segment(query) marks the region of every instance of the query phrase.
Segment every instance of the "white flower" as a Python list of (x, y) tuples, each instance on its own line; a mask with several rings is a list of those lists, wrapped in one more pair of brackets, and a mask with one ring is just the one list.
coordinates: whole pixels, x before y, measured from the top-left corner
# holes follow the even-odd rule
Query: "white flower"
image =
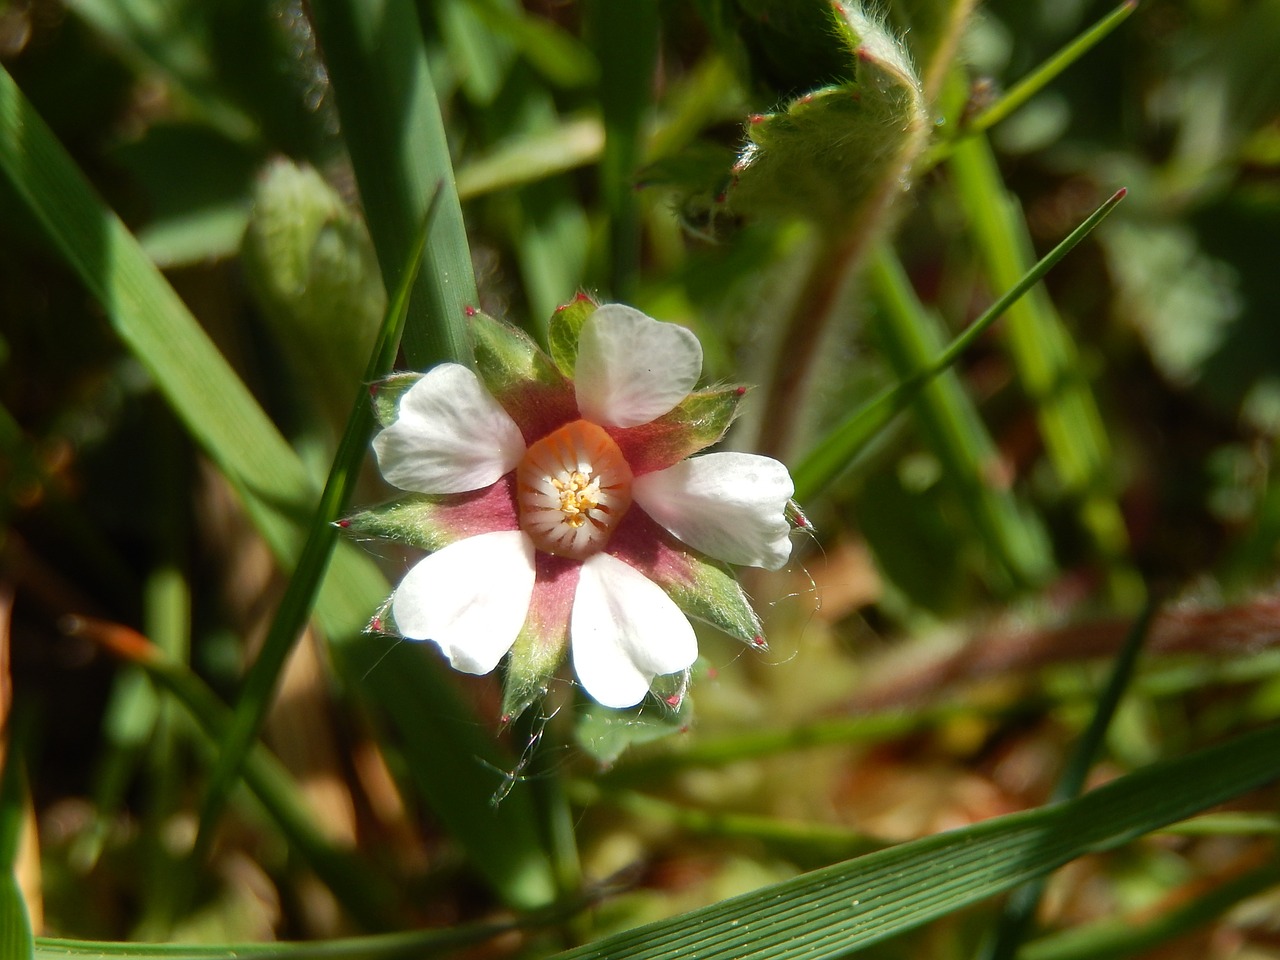
[[(701, 372), (702, 348), (690, 330), (651, 319), (633, 308), (612, 303), (595, 309), (580, 327), (572, 384), (557, 373), (531, 385), (503, 379), (505, 367), (489, 377), (505, 406), (469, 368), (443, 363), (421, 378), (400, 397), (397, 419), (377, 435), (373, 444), (384, 478), (403, 490), (428, 495), (415, 506), (443, 545), (412, 568), (392, 596), (391, 611), (399, 634), (436, 643), (457, 670), (478, 675), (492, 671), (521, 636), (531, 636), (558, 657), (567, 636), (576, 675), (590, 697), (609, 707), (629, 707), (641, 701), (656, 676), (685, 671), (698, 656), (694, 632), (681, 606), (759, 644), (758, 620), (733, 597), (699, 600), (699, 589), (720, 589), (724, 573), (700, 556), (776, 570), (787, 562), (791, 548), (786, 508), (794, 488), (785, 466), (773, 459), (744, 453), (715, 453), (682, 459), (724, 433), (742, 390), (692, 394)], [(696, 401), (712, 406), (717, 418), (713, 432), (689, 412)], [(535, 347), (514, 339), (539, 371), (555, 368)]]

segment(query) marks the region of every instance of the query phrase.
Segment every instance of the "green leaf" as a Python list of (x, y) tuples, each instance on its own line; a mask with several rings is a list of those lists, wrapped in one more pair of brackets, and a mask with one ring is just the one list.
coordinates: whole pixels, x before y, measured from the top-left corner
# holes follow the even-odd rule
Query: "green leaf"
[(1280, 726), (1273, 725), (1188, 756), (1156, 764), (1105, 785), (1076, 801), (997, 818), (970, 827), (923, 838), (822, 869), (676, 917), (648, 924), (554, 956), (556, 960), (672, 960), (694, 956), (732, 957), (736, 960), (825, 960), (843, 957), (1006, 891), (1085, 854), (1114, 849), (1160, 827), (1186, 817), (1280, 777)]
[[(622, 710), (589, 703), (578, 716), (575, 727), (575, 737), (586, 752), (604, 766), (610, 766), (630, 747), (653, 742), (688, 729), (693, 719), (692, 698), (684, 694), (688, 681), (687, 674), (655, 677), (651, 696), (638, 706)], [(668, 697), (673, 705), (668, 705)]]
[[(1025, 299), (1011, 306), (1003, 333), (1022, 387), (1033, 403), (1048, 457), (1066, 495), (1074, 500), (1079, 522), (1107, 570), (1112, 598), (1128, 609), (1143, 596), (1143, 586), (1126, 557), (1129, 540), (1124, 518), (1112, 491), (1115, 482), (1109, 438), (1076, 344), (1044, 287), (1035, 287)], [(985, 136), (978, 135), (957, 144), (948, 161), (959, 203), (973, 231), (976, 249), (990, 284), (996, 289), (1012, 287), (1029, 269), (1032, 245), (1023, 211), (1002, 181), (995, 155)]]
[(906, 174), (928, 128), (922, 90), (903, 45), (886, 28), (863, 13), (856, 1), (838, 5), (834, 25), (847, 46), (850, 81), (812, 91), (790, 101), (782, 111), (753, 116), (746, 129), (750, 142), (737, 161), (727, 203), (735, 212), (779, 218), (805, 217), (832, 231), (845, 230), (902, 175)]
[[(248, 670), (221, 752), (212, 771), (200, 814), (199, 831), (190, 859), (196, 864), (205, 857), (222, 809), (250, 747), (258, 735), (272, 701), (284, 663), (311, 616), (325, 572), (337, 543), (333, 524), (350, 500), (364, 455), (373, 412), (363, 400), (363, 387), (356, 388), (354, 401), (348, 405), (347, 422), (297, 562), (257, 658)], [(371, 345), (365, 343), (365, 382), (386, 374), (396, 358), (404, 324), (409, 293), (416, 275), (436, 207), (432, 202), (397, 289)], [(314, 180), (303, 189), (313, 194)], [(322, 193), (322, 206), (332, 199)], [(353, 376), (343, 378), (349, 387)], [(295, 187), (298, 181), (286, 173)]]
[[(932, 379), (915, 398), (913, 411), (932, 452), (939, 458), (948, 482), (999, 572), (993, 579), (998, 592), (1007, 592), (1014, 587), (1033, 587), (1044, 583), (1055, 570), (1047, 534), (1034, 514), (1006, 487), (992, 481), (999, 453), (973, 402), (952, 370)], [(900, 262), (893, 253), (882, 246), (872, 258), (868, 271), (868, 283), (880, 308), (873, 322), (876, 339), (898, 376), (904, 379), (924, 370), (941, 348), (942, 323), (920, 303)]]
[(416, 280), (404, 337), (404, 353), (411, 367), (422, 371), (441, 361), (470, 362), (465, 310), (478, 302), (469, 245), (453, 178), (451, 158), (416, 12), (411, 0), (315, 0), (309, 6), (324, 55), (344, 137), (353, 164), (368, 225), (378, 255), (386, 290), (399, 288), (400, 274), (438, 184), (443, 184), (439, 212), (427, 241), (431, 254)]

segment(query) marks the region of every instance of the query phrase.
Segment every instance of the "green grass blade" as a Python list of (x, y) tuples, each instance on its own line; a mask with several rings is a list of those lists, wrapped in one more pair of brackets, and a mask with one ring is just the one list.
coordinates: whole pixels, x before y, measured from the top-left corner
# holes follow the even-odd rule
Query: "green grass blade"
[(562, 121), (552, 128), (523, 135), (498, 145), (492, 151), (461, 166), (456, 174), (458, 195), (465, 200), (513, 187), (531, 183), (593, 163), (600, 157), (604, 142), (604, 130), (599, 120), (591, 116)]
[(1138, 7), (1138, 0), (1127, 0), (1074, 39), (1041, 64), (1031, 73), (1020, 80), (1001, 97), (966, 124), (961, 132), (961, 136), (984, 132), (1020, 108), (1127, 19)]
[(1029, 270), (963, 332), (929, 365), (910, 378), (879, 393), (834, 429), (810, 451), (793, 471), (797, 499), (803, 502), (814, 497), (839, 476), (866, 446), (896, 415), (904, 410), (931, 379), (947, 369), (995, 322), (1110, 213), (1127, 193), (1122, 189), (1110, 198)]
[(365, 386), (387, 376), (394, 365), (405, 321), (409, 295), (414, 284), (439, 198), (438, 189), (419, 233), (408, 263), (398, 273), (402, 280), (387, 309), (361, 384), (357, 387), (348, 420), (298, 560), (260, 652), (247, 674), (231, 725), (210, 778), (200, 816), (198, 837), (191, 856), (195, 863), (203, 859), (227, 796), (237, 781), (243, 760), (259, 731), (273, 699), (282, 668), (311, 615), (325, 571), (337, 542), (336, 521), (347, 511), (374, 421)]
[(476, 284), (446, 137), (414, 5), (410, 0), (316, 0), (310, 6), (331, 81), (345, 141), (351, 157), (370, 230), (388, 291), (400, 287), (400, 275), (438, 182), (442, 184), (439, 211), (428, 237), (429, 256), (415, 283), (402, 346), (410, 366), (422, 369), (441, 361), (471, 362), (464, 307), (477, 304)]
[[(952, 370), (930, 379), (913, 401), (916, 419), (985, 548), (1002, 573), (994, 578), (1003, 592), (1013, 587), (1033, 587), (1048, 580), (1054, 567), (1047, 536), (1032, 514), (1006, 489), (1001, 489), (991, 482), (998, 453), (981, 417)], [(900, 262), (889, 248), (881, 246), (869, 261), (866, 278), (879, 308), (874, 325), (876, 340), (900, 378), (917, 375), (941, 349), (941, 323), (921, 305)]]
[[(1128, 537), (1121, 511), (1111, 491), (1111, 459), (1109, 441), (1075, 343), (1044, 288), (1037, 287), (1010, 308), (1004, 335), (1022, 386), (1034, 404), (1046, 450), (1065, 493), (1077, 503), (1079, 520), (1108, 572), (1111, 597), (1123, 606), (1132, 606), (1142, 598), (1142, 584), (1127, 561)], [(957, 145), (949, 160), (957, 199), (975, 235), (975, 244), (991, 285), (996, 289), (1011, 287), (1026, 273), (1030, 262), (1031, 239), (1016, 200), (1005, 188), (991, 147), (984, 136), (975, 136)]]
[(302, 465), (168, 283), (155, 270), (121, 222), (102, 203), (6, 72), (0, 72), (0, 169), (47, 232), (55, 246), (102, 305), (119, 336), (144, 365), (197, 442), (246, 499), (246, 505), (263, 534), (277, 551), (292, 552), (298, 532), (289, 515), (305, 511), (313, 494)]
[[(0, 70), (0, 169), (71, 268), (102, 305), (114, 330), (147, 370), (191, 436), (240, 495), (246, 512), (285, 570), (293, 566), (318, 494), (301, 462), (173, 290), (120, 221), (97, 196), (6, 71)], [(342, 543), (333, 557), (314, 612), (351, 684), (391, 718), (405, 753), (421, 765), (410, 770), (423, 796), (470, 854), (481, 874), (513, 905), (536, 906), (554, 897), (554, 887), (529, 797), (515, 790), (496, 812), (487, 803), (497, 783), (485, 765), (510, 765), (446, 680), (441, 668), (417, 648), (403, 650), (383, 664), (387, 642), (359, 637), (372, 612), (390, 590), (370, 559), (351, 545)]]
[[(1068, 758), (1067, 763), (1051, 796), (1051, 801), (1063, 801), (1075, 799), (1082, 793), (1088, 773), (1101, 752), (1105, 736), (1119, 703), (1133, 676), (1139, 654), (1149, 633), (1157, 605), (1149, 599), (1140, 617), (1135, 621), (1112, 667), (1105, 687), (1099, 697), (1089, 724)], [(1016, 890), (1006, 903), (984, 956), (992, 960), (1013, 960), (1032, 925), (1043, 891), (1046, 878), (1042, 877)]]
[(89, 941), (60, 938), (36, 938), (35, 955), (38, 960), (69, 958), (76, 960), (127, 960), (131, 958), (157, 958), (161, 960), (236, 960), (241, 957), (261, 960), (404, 960), (456, 953), (516, 930), (542, 927), (556, 923), (583, 906), (579, 903), (573, 903), (512, 922), (463, 923), (444, 929), (419, 930), (315, 941), (194, 945), (167, 943), (140, 943)]
[(1280, 863), (1272, 862), (1237, 877), (1207, 892), (1199, 891), (1186, 904), (1154, 918), (1115, 918), (1040, 939), (1025, 946), (1017, 955), (1020, 960), (1110, 960), (1144, 955), (1172, 939), (1200, 928), (1245, 900), (1263, 893), (1280, 883)]
[(1188, 756), (1150, 766), (1100, 788), (1075, 801), (985, 821), (974, 826), (908, 842), (673, 918), (646, 925), (555, 956), (557, 960), (671, 960), (696, 956), (704, 960), (816, 960), (843, 957), (1022, 884), (1087, 853), (1104, 852), (1280, 777), (1280, 726), (1271, 726)]

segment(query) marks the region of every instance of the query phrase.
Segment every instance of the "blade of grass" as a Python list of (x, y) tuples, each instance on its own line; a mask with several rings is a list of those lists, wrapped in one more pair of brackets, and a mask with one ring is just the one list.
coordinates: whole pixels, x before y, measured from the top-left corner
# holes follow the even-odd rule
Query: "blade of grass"
[(995, 322), (1110, 213), (1127, 193), (1122, 188), (1110, 198), (1029, 270), (928, 365), (907, 379), (880, 392), (836, 427), (806, 455), (793, 471), (797, 499), (802, 502), (814, 497), (836, 479), (868, 444), (894, 417), (905, 409), (931, 379), (947, 369)]
[(397, 273), (402, 280), (387, 308), (361, 383), (357, 388), (346, 425), (297, 562), (259, 654), (247, 674), (233, 715), (233, 720), (210, 777), (201, 808), (197, 841), (191, 853), (192, 873), (206, 855), (223, 806), (237, 780), (246, 754), (255, 740), (274, 697), (281, 670), (310, 616), (327, 566), (337, 541), (336, 521), (347, 511), (374, 420), (364, 384), (376, 382), (389, 374), (394, 365), (405, 321), (410, 291), (414, 285), (440, 197), (440, 189), (436, 190), (407, 262)]
[(1108, 960), (1145, 955), (1162, 944), (1205, 925), (1245, 900), (1263, 893), (1280, 883), (1280, 863), (1272, 862), (1234, 878), (1207, 892), (1197, 888), (1184, 905), (1160, 915), (1152, 920), (1145, 911), (1142, 918), (1129, 917), (1112, 919), (1039, 939), (1023, 947), (1017, 955), (1020, 960)]
[[(1079, 521), (1107, 571), (1109, 592), (1120, 607), (1132, 609), (1142, 600), (1142, 583), (1127, 560), (1128, 537), (1123, 517), (1111, 490), (1109, 441), (1075, 343), (1044, 288), (1036, 287), (1010, 308), (1004, 335), (1022, 386), (1034, 404), (1046, 450), (1066, 495), (1077, 504)], [(947, 164), (954, 178), (956, 198), (975, 235), (975, 245), (991, 284), (996, 290), (1013, 286), (1026, 273), (1030, 263), (1031, 239), (1016, 200), (1005, 188), (993, 152), (985, 136), (978, 135), (957, 145)]]
[(1280, 777), (1280, 727), (1274, 725), (1177, 759), (1161, 762), (1114, 781), (1074, 801), (1007, 816), (903, 844), (813, 872), (673, 918), (657, 921), (557, 955), (554, 960), (673, 960), (696, 956), (703, 960), (819, 960), (843, 957), (1017, 886), (1085, 854), (1114, 849), (1164, 825), (1186, 817)]
[(443, 929), (417, 930), (315, 941), (217, 944), (136, 943), (36, 937), (35, 956), (39, 960), (70, 958), (77, 960), (127, 960), (131, 958), (159, 958), (163, 960), (236, 960), (241, 957), (265, 960), (400, 960), (456, 953), (518, 930), (536, 929), (560, 922), (567, 916), (581, 910), (584, 904), (575, 902), (510, 921), (460, 924)]
[(325, 59), (342, 128), (387, 290), (399, 289), (400, 275), (437, 183), (441, 184), (439, 207), (427, 240), (431, 255), (416, 278), (404, 335), (404, 353), (410, 365), (421, 370), (440, 361), (470, 363), (471, 353), (465, 322), (465, 307), (477, 304), (476, 283), (446, 137), (414, 4), (408, 0), (315, 0), (309, 5)]
[[(1149, 598), (1142, 612), (1129, 632), (1108, 676), (1107, 684), (1098, 699), (1088, 727), (1074, 747), (1051, 796), (1051, 803), (1075, 799), (1082, 793), (1088, 772), (1100, 754), (1105, 736), (1119, 703), (1133, 676), (1139, 654), (1147, 638), (1157, 605)], [(1015, 890), (1006, 903), (988, 944), (982, 955), (990, 960), (1013, 960), (1029, 931), (1042, 896), (1046, 879), (1042, 877)]]
[[(149, 373), (188, 432), (239, 495), (249, 517), (284, 569), (292, 567), (318, 493), (302, 464), (182, 302), (112, 211), (106, 207), (17, 87), (9, 73), (0, 68), (0, 170), (88, 290), (99, 300), (114, 330)], [(437, 664), (415, 649), (394, 656), (395, 670), (381, 663), (387, 655), (385, 640), (358, 639), (371, 613), (390, 589), (370, 559), (350, 545), (341, 544), (334, 556), (315, 606), (315, 616), (333, 648), (336, 663), (376, 708), (392, 718), (417, 787), (487, 880), (510, 904), (528, 907), (548, 902), (555, 893), (530, 798), (516, 790), (496, 812), (487, 805), (496, 781), (484, 765), (512, 765), (470, 713)]]
[(1067, 44), (1016, 83), (998, 99), (959, 127), (952, 138), (940, 140), (928, 152), (924, 160), (925, 169), (930, 168), (948, 157), (958, 141), (984, 132), (1014, 113), (1090, 50), (1109, 35), (1137, 9), (1139, 0), (1126, 0), (1116, 8)]
[[(1033, 587), (1048, 580), (1055, 567), (1045, 531), (1010, 491), (991, 483), (998, 452), (972, 400), (968, 397), (954, 371), (949, 370), (926, 383), (913, 401), (916, 419), (976, 531), (997, 569), (993, 578), (999, 591)], [(941, 346), (941, 324), (920, 302), (898, 258), (888, 247), (880, 246), (869, 260), (866, 279), (879, 308), (874, 321), (876, 340), (900, 378), (907, 378), (926, 368)]]
[(457, 188), (460, 198), (465, 200), (547, 178), (594, 162), (600, 157), (604, 142), (604, 130), (599, 120), (593, 116), (560, 121), (555, 127), (515, 138), (499, 145), (485, 155), (469, 161), (457, 171)]

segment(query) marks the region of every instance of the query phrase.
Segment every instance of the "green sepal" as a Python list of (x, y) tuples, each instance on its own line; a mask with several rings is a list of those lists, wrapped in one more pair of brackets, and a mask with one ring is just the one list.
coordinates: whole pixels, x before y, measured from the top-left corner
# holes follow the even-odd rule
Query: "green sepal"
[(666, 414), (646, 424), (611, 432), (633, 471), (638, 475), (671, 466), (721, 440), (736, 417), (741, 403), (747, 392), (746, 387), (727, 387), (699, 391), (689, 395)]
[(567, 377), (572, 378), (574, 374), (581, 330), (587, 319), (598, 308), (598, 304), (588, 296), (580, 293), (574, 300), (557, 308), (550, 320), (548, 334), (548, 344), (551, 357), (562, 373)]
[(638, 706), (620, 710), (590, 702), (577, 717), (574, 733), (579, 745), (603, 766), (611, 766), (628, 747), (653, 742), (687, 730), (693, 722), (693, 699), (686, 695), (690, 671), (675, 674), (656, 677), (649, 696)]
[(460, 540), (486, 531), (458, 521), (452, 509), (463, 495), (451, 494), (439, 495), (412, 494), (362, 511), (337, 522), (338, 527), (351, 537), (389, 540), (427, 551), (433, 552)]
[(578, 416), (573, 386), (551, 359), (527, 333), (513, 326), (478, 311), (471, 316), (471, 331), (477, 373), (486, 388), (519, 426), (527, 442), (532, 442)]
[(647, 572), (687, 616), (709, 624), (756, 649), (766, 649), (762, 623), (741, 585), (727, 566), (687, 550), (683, 553), (690, 569), (685, 577), (662, 577), (659, 571)]
[(510, 723), (520, 716), (530, 705), (544, 697), (553, 678), (564, 659), (568, 636), (545, 635), (527, 623), (518, 636), (506, 660), (501, 719), (503, 723)]
[(391, 375), (371, 385), (370, 393), (375, 419), (381, 428), (389, 427), (397, 420), (400, 400), (406, 391), (420, 380), (425, 375), (417, 372), (405, 372)]

